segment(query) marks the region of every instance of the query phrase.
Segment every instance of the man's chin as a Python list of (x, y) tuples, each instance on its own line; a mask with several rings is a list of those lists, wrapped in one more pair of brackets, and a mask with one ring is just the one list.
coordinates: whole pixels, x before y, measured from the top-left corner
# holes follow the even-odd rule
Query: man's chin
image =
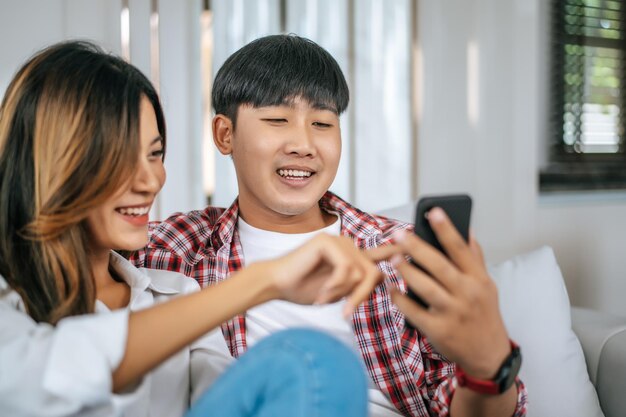
[(274, 211), (284, 216), (300, 216), (305, 214), (319, 207), (319, 200), (315, 199), (311, 199), (311, 200), (295, 202), (294, 201), (284, 202), (280, 203), (275, 206)]
[(281, 207), (280, 209), (276, 210), (275, 211), (279, 214), (286, 217), (296, 217), (301, 216), (307, 213), (311, 208), (312, 207), (301, 208), (303, 207)]

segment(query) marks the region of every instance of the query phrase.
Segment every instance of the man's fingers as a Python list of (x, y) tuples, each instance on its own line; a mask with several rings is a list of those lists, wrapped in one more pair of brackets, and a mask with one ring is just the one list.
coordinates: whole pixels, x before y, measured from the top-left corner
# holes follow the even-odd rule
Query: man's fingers
[(469, 245), (470, 249), (476, 258), (480, 260), (483, 265), (484, 263), (484, 257), (482, 249), (480, 245), (476, 239), (472, 229), (470, 229), (469, 236)]
[(448, 290), (423, 271), (408, 263), (404, 258), (397, 256), (391, 259), (395, 267), (402, 276), (407, 285), (428, 304), (434, 308), (441, 309), (445, 309), (451, 300), (451, 296)]
[(432, 275), (432, 277), (442, 285), (450, 292), (454, 292), (458, 287), (460, 277), (460, 273), (454, 264), (442, 253), (415, 235), (409, 233), (403, 232), (396, 235), (396, 240), (400, 246), (404, 247), (404, 252), (410, 255), (413, 260)]
[(392, 245), (386, 245), (370, 249), (364, 251), (365, 256), (370, 260), (374, 262), (379, 262), (391, 258), (393, 255), (403, 253), (403, 248), (397, 245), (390, 244)]
[(478, 269), (480, 265), (477, 261), (474, 254), (470, 249), (467, 243), (446, 214), (444, 210), (438, 207), (429, 210), (428, 220), (430, 225), (447, 254), (454, 264), (462, 271), (473, 275), (480, 272)]
[(426, 309), (420, 306), (405, 295), (396, 289), (391, 289), (391, 297), (392, 301), (400, 310), (408, 321), (416, 327), (421, 329), (428, 334), (428, 329), (431, 318), (431, 313)]

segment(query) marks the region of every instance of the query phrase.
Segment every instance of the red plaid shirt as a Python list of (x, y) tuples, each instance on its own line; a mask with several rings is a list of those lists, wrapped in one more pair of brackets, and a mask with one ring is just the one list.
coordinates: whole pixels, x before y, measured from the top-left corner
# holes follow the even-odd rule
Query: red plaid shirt
[[(455, 365), (436, 352), (423, 334), (405, 329), (403, 316), (391, 301), (386, 287), (395, 286), (406, 292), (406, 285), (397, 275), (389, 262), (383, 262), (378, 265), (386, 276), (384, 282), (375, 289), (370, 298), (357, 309), (353, 316), (353, 327), (359, 347), (370, 377), (380, 389), (405, 416), (449, 416), (449, 407), (456, 384), (454, 375)], [(242, 267), (243, 254), (237, 229), (238, 203), (225, 210), (212, 207), (184, 214), (175, 214), (162, 223), (151, 224), (151, 239), (146, 249), (133, 254), (131, 259), (137, 266), (176, 271), (193, 278), (203, 287), (222, 282)], [(359, 248), (374, 248), (389, 242), (394, 231), (412, 227), (410, 225), (360, 211), (329, 192), (320, 200), (320, 207), (327, 212), (339, 214), (341, 221), (341, 234), (352, 238)], [(236, 317), (222, 325), (223, 334), (232, 355), (237, 357), (246, 351), (246, 329), (245, 314)], [(518, 379), (518, 403), (514, 417), (526, 415), (526, 390)]]

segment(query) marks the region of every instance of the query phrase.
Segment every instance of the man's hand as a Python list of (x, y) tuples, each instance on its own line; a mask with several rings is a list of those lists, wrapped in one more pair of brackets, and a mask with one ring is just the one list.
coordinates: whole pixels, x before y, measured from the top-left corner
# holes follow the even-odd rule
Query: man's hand
[(384, 249), (369, 251), (362, 251), (355, 247), (354, 242), (348, 237), (338, 237), (320, 234), (286, 256), (266, 263), (270, 270), (266, 272), (273, 278), (278, 298), (301, 304), (319, 304), (333, 302), (348, 296), (343, 316), (349, 317), (360, 303), (367, 299), (375, 287), (381, 282), (382, 272), (375, 266), (375, 262), (388, 257), (398, 250), (391, 246)]
[(413, 266), (400, 256), (393, 256), (392, 261), (410, 288), (430, 305), (426, 310), (398, 291), (392, 291), (392, 299), (411, 323), (420, 328), (439, 352), (463, 368), (467, 374), (480, 379), (490, 379), (494, 377), (503, 361), (511, 351), (507, 333), (498, 308), (497, 288), (488, 275), (480, 247), (471, 235), (468, 246), (441, 208), (433, 208), (429, 214), (429, 223), (448, 254), (449, 258), (412, 234), (402, 233), (396, 235), (396, 241), (427, 273)]

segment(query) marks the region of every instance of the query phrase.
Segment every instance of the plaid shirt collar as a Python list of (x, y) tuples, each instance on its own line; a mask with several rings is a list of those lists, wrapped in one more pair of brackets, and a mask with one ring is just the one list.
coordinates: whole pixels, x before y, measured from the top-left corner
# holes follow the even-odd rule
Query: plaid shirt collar
[[(341, 221), (341, 234), (352, 238), (358, 241), (367, 241), (374, 239), (382, 233), (382, 231), (374, 217), (356, 208), (328, 190), (322, 197), (319, 203), (320, 208), (328, 213), (340, 215)], [(213, 247), (217, 252), (224, 245), (231, 245), (237, 229), (237, 224), (239, 213), (239, 208), (238, 199), (236, 199), (231, 206), (222, 213), (216, 222), (212, 231), (210, 238)], [(363, 247), (371, 247), (369, 244)]]
[(216, 252), (224, 245), (230, 245), (236, 230), (239, 213), (239, 208), (238, 199), (235, 199), (232, 205), (220, 215), (213, 228), (210, 238), (212, 246)]

